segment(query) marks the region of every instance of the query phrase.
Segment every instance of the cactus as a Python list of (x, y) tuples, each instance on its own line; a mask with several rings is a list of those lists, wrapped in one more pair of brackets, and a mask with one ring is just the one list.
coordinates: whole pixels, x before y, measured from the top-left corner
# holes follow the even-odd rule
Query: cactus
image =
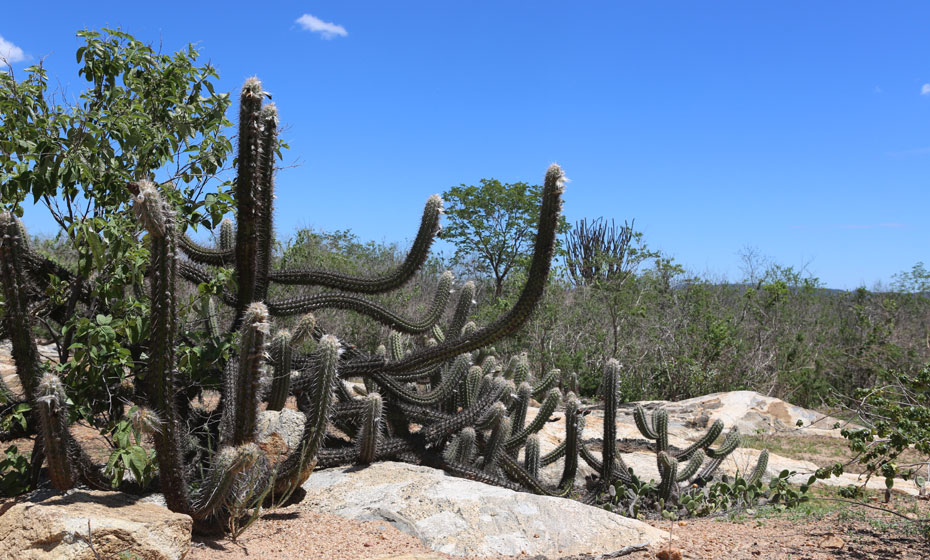
[(368, 464), (375, 460), (382, 430), (381, 422), (382, 408), (382, 400), (380, 394), (376, 393), (369, 393), (365, 398), (365, 410), (357, 440), (359, 449), (359, 463)]
[[(235, 185), (236, 223), (222, 221), (216, 247), (203, 247), (188, 237), (177, 224), (172, 208), (152, 181), (142, 180), (128, 184), (135, 197), (132, 211), (145, 232), (149, 255), (149, 337), (135, 350), (144, 369), (132, 371), (138, 383), (127, 386), (120, 396), (147, 406), (138, 408), (132, 421), (154, 439), (160, 484), (170, 509), (193, 516), (197, 531), (217, 530), (269, 492), (283, 497), (299, 485), (316, 465), (365, 463), (392, 457), (438, 465), (455, 474), (535, 492), (554, 493), (539, 483), (539, 440), (535, 435), (562, 400), (554, 370), (530, 386), (527, 355), (514, 359), (506, 374), (491, 344), (517, 331), (535, 307), (547, 282), (561, 209), (562, 170), (554, 164), (546, 172), (538, 230), (526, 283), (512, 309), (481, 329), (466, 317), (474, 302), (474, 284), (463, 284), (449, 322), (439, 326), (453, 289), (452, 273), (443, 274), (429, 308), (420, 318), (403, 316), (364, 296), (392, 291), (409, 281), (426, 259), (438, 229), (443, 204), (437, 195), (428, 198), (414, 243), (402, 264), (382, 274), (359, 278), (316, 269), (272, 270), (274, 153), (277, 147), (277, 108), (262, 103), (267, 96), (257, 78), (248, 79), (241, 90)], [(6, 305), (5, 324), (27, 400), (34, 404), (54, 486), (64, 489), (78, 483), (110, 484), (68, 435), (64, 388), (55, 376), (45, 377), (32, 337), (27, 289), (40, 294), (50, 272), (74, 286), (74, 299), (87, 302), (90, 282), (28, 251), (19, 224), (8, 214), (0, 214), (0, 272)], [(237, 340), (231, 356), (194, 373), (222, 391), (217, 411), (213, 415), (190, 403), (203, 389), (178, 371), (177, 348), (180, 325), (198, 325), (208, 338)], [(289, 335), (285, 328), (270, 336), (274, 319), (318, 309), (336, 309), (362, 314), (393, 330), (386, 351), (370, 355), (327, 334), (311, 314), (304, 315)], [(300, 443), (276, 464), (256, 444), (256, 415), (265, 400), (270, 410), (279, 410), (292, 395), (306, 418)], [(202, 291), (193, 320), (178, 315), (178, 278), (194, 284), (215, 283), (213, 266), (231, 270), (235, 287)], [(316, 287), (324, 290), (300, 297), (269, 298), (271, 285)], [(338, 379), (361, 376), (369, 389), (364, 397), (353, 396)], [(533, 393), (545, 400), (538, 416), (526, 425), (526, 408)], [(323, 441), (330, 422), (350, 436), (351, 443)], [(515, 463), (522, 446), (529, 445), (530, 463)], [(579, 419), (573, 399), (566, 422)], [(230, 308), (232, 320), (220, 324), (230, 313), (215, 310), (219, 304)], [(560, 448), (573, 450), (576, 432)]]
[[(679, 493), (678, 483), (684, 482), (702, 485), (709, 481), (724, 459), (739, 446), (740, 438), (738, 431), (734, 428), (729, 432), (720, 446), (715, 449), (711, 447), (723, 430), (723, 423), (717, 419), (699, 439), (685, 449), (677, 450), (670, 449), (668, 441), (668, 413), (663, 409), (656, 410), (653, 414), (650, 422), (644, 409), (639, 405), (634, 408), (634, 421), (643, 436), (656, 442), (657, 464), (660, 476), (660, 497), (667, 503), (675, 504)], [(750, 480), (759, 480), (764, 473), (767, 465), (768, 453), (763, 451), (750, 476)], [(679, 471), (679, 461), (688, 461), (684, 469)], [(708, 462), (704, 464), (705, 458), (710, 458)]]
[(267, 410), (282, 411), (288, 395), (292, 370), (292, 350), (291, 343), (293, 338), (289, 330), (284, 329), (277, 332), (272, 340), (271, 347), (271, 354), (273, 365), (273, 374)]

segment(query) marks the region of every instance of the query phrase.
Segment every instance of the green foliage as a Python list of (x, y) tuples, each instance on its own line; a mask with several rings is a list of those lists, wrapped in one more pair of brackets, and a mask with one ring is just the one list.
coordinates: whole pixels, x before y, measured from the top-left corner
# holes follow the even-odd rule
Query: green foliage
[(898, 458), (903, 451), (911, 447), (923, 456), (930, 457), (930, 365), (912, 375), (902, 374), (889, 374), (881, 387), (858, 390), (857, 396), (860, 403), (858, 414), (867, 427), (863, 429), (844, 429), (841, 434), (849, 440), (850, 448), (856, 455), (858, 462), (863, 465), (869, 477), (880, 476), (884, 478), (888, 489), (892, 488), (896, 477), (910, 478), (919, 474), (918, 469), (927, 463), (906, 466), (898, 465)]
[(19, 452), (16, 445), (10, 445), (5, 451), (2, 459), (0, 459), (0, 494), (9, 497), (15, 496), (23, 493), (31, 489), (30, 478), (30, 462), (28, 458)]
[[(154, 451), (147, 451), (142, 445), (142, 439), (141, 426), (135, 426), (128, 420), (124, 419), (117, 422), (110, 431), (110, 438), (114, 446), (105, 467), (105, 473), (110, 477), (113, 487), (117, 488), (123, 480), (126, 472), (131, 473), (135, 481), (142, 487), (148, 486), (156, 471), (155, 455)], [(138, 407), (133, 407), (129, 412), (129, 416), (133, 416), (138, 412)]]
[(59, 196), (66, 206), (63, 214), (52, 211), (62, 227), (67, 228), (80, 218), (75, 205), (85, 200), (91, 215), (108, 218), (129, 200), (124, 183), (152, 175), (169, 164), (176, 166), (165, 180), (182, 182), (186, 185), (181, 193), (190, 202), (184, 214), (194, 221), (216, 224), (228, 208), (228, 198), (213, 196), (210, 201), (193, 202), (208, 180), (219, 171), (232, 146), (222, 131), (229, 124), (224, 115), (230, 103), (228, 95), (214, 93), (215, 70), (211, 65), (197, 66), (198, 53), (193, 46), (172, 55), (159, 54), (121, 30), (78, 31), (85, 44), (75, 53), (81, 75), (90, 88), (78, 94), (75, 106), (55, 104), (56, 95), (48, 91), (48, 75), (41, 65), (27, 68), (27, 77), (19, 82), (12, 72), (0, 73), (0, 154), (0, 182), (4, 204), (20, 213), (20, 204), (27, 195), (47, 203)]
[[(481, 179), (479, 185), (461, 185), (450, 188), (442, 194), (448, 223), (441, 233), (442, 238), (452, 241), (456, 246), (454, 260), (455, 264), (473, 266), (477, 274), (488, 275), (493, 279), (496, 299), (503, 295), (504, 282), (514, 270), (528, 263), (538, 221), (537, 211), (542, 199), (542, 186), (519, 182), (511, 184), (503, 183), (495, 179)], [(569, 228), (564, 220), (560, 219), (558, 231), (565, 232)]]
[(749, 511), (762, 506), (770, 506), (780, 510), (797, 507), (810, 500), (810, 484), (795, 486), (788, 481), (796, 472), (783, 470), (766, 484), (758, 478), (739, 476), (732, 477), (724, 475), (717, 480), (705, 485), (692, 485), (682, 491), (680, 498), (673, 503), (660, 497), (658, 484), (653, 481), (645, 482), (631, 472), (631, 482), (616, 481), (600, 498), (605, 509), (636, 518), (653, 518), (680, 519), (710, 516), (741, 511)]
[(53, 256), (58, 266), (43, 265), (36, 273), (37, 290), (45, 293), (51, 306), (42, 307), (44, 334), (57, 344), (60, 365), (56, 368), (77, 406), (71, 412), (98, 424), (113, 422), (122, 414), (113, 397), (131, 373), (149, 329), (147, 302), (134, 287), (141, 286), (150, 255), (138, 236), (138, 227), (126, 212), (131, 193), (124, 187), (128, 181), (156, 176), (179, 185), (167, 193), (179, 207), (184, 223), (212, 225), (230, 210), (231, 197), (219, 188), (207, 193), (233, 147), (225, 133), (229, 95), (214, 92), (215, 68), (198, 63), (199, 54), (192, 46), (173, 54), (160, 54), (122, 31), (108, 29), (78, 32), (84, 43), (75, 54), (86, 89), (66, 95), (74, 103), (63, 103), (65, 93), (49, 89), (50, 78), (42, 65), (28, 67), (22, 80), (12, 72), (0, 72), (0, 194), (4, 208), (21, 215), (23, 203), (37, 202), (46, 206), (62, 230), (55, 242), (36, 246), (39, 256)]

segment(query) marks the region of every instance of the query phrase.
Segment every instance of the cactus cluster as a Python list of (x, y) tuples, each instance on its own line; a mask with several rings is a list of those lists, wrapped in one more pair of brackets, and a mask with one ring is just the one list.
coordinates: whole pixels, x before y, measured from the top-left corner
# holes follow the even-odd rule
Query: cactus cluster
[[(550, 414), (561, 398), (551, 375), (529, 387), (525, 355), (503, 369), (486, 347), (521, 327), (540, 298), (549, 272), (561, 206), (562, 170), (555, 164), (547, 171), (537, 237), (526, 285), (512, 309), (483, 329), (467, 322), (475, 287), (465, 283), (450, 321), (440, 326), (454, 286), (451, 272), (443, 274), (431, 305), (423, 317), (406, 317), (367, 297), (395, 290), (411, 279), (425, 260), (438, 229), (442, 206), (438, 196), (429, 197), (416, 239), (402, 265), (379, 276), (355, 277), (317, 269), (275, 270), (272, 266), (275, 150), (277, 146), (277, 112), (255, 77), (245, 82), (240, 96), (239, 139), (235, 187), (236, 223), (222, 222), (218, 247), (204, 247), (189, 238), (178, 224), (164, 191), (173, 187), (142, 180), (127, 185), (134, 196), (133, 212), (145, 235), (149, 253), (150, 333), (144, 348), (145, 366), (120, 394), (136, 406), (133, 423), (153, 438), (158, 468), (157, 481), (171, 509), (191, 515), (200, 530), (216, 530), (250, 500), (256, 505), (269, 494), (286, 495), (304, 480), (314, 466), (359, 463), (394, 458), (436, 465), (465, 476), (516, 487), (542, 490), (533, 474), (539, 465), (517, 463), (518, 451), (547, 418), (523, 426), (530, 397), (544, 393), (546, 409)], [(52, 485), (63, 490), (82, 483), (98, 488), (110, 487), (110, 481), (69, 435), (67, 397), (61, 381), (42, 364), (31, 334), (34, 312), (51, 273), (78, 287), (73, 300), (87, 299), (87, 282), (71, 282), (76, 275), (28, 250), (21, 224), (7, 212), (1, 215), (0, 269), (6, 305), (5, 325), (27, 401), (32, 404), (38, 449), (44, 452)], [(181, 282), (210, 283), (221, 266), (230, 269), (235, 282), (215, 297), (202, 293), (197, 310), (205, 332), (214, 338), (235, 332), (237, 350), (227, 363), (219, 364), (221, 398), (214, 411), (193, 404), (199, 388), (181, 374), (176, 354), (180, 322), (177, 298)], [(362, 314), (392, 329), (389, 351), (369, 355), (325, 332), (311, 314), (318, 309), (337, 309)], [(263, 406), (280, 411), (291, 396), (306, 419), (299, 445), (280, 461), (273, 461), (256, 444), (256, 417)], [(268, 289), (273, 285), (318, 287), (313, 294), (272, 299)], [(276, 318), (302, 315), (291, 331), (272, 327)], [(361, 377), (368, 389), (356, 394), (344, 383)], [(350, 440), (324, 439), (329, 428), (340, 429)], [(139, 482), (129, 480), (121, 488), (130, 491)], [(417, 337), (421, 344), (407, 344), (409, 337)], [(59, 317), (75, 310), (59, 309)], [(2, 394), (15, 397), (5, 386)]]
[[(615, 447), (619, 364), (612, 360), (604, 367), (604, 447), (599, 459), (582, 440), (584, 418), (579, 399), (570, 391), (578, 382), (556, 370), (533, 377), (526, 353), (503, 359), (490, 345), (519, 329), (533, 310), (547, 282), (561, 209), (563, 171), (555, 164), (546, 172), (536, 240), (525, 286), (513, 308), (484, 328), (468, 320), (476, 291), (469, 281), (456, 290), (451, 272), (442, 274), (430, 306), (421, 317), (406, 317), (368, 297), (395, 291), (411, 279), (424, 262), (438, 229), (443, 204), (437, 195), (428, 199), (415, 241), (402, 264), (378, 276), (357, 277), (316, 269), (274, 269), (272, 256), (275, 149), (277, 145), (277, 111), (255, 78), (247, 80), (241, 91), (235, 196), (237, 222), (222, 222), (216, 247), (203, 247), (184, 233), (164, 192), (173, 187), (142, 180), (127, 185), (134, 196), (133, 212), (146, 237), (149, 254), (149, 338), (137, 354), (146, 358), (133, 383), (112, 390), (136, 406), (132, 422), (153, 439), (158, 467), (157, 481), (170, 509), (192, 515), (197, 530), (212, 531), (231, 526), (245, 509), (287, 497), (315, 468), (392, 459), (440, 467), (453, 474), (514, 489), (559, 496), (579, 495), (575, 483), (580, 457), (597, 470), (604, 485), (633, 479)], [(107, 489), (112, 483), (68, 432), (67, 396), (60, 380), (41, 363), (31, 334), (37, 306), (59, 323), (89, 296), (88, 281), (74, 281), (73, 273), (29, 251), (21, 224), (8, 213), (0, 213), (0, 274), (5, 302), (4, 334), (12, 340), (13, 354), (27, 401), (32, 405), (39, 463), (44, 456), (52, 485), (63, 490), (78, 484)], [(231, 337), (237, 342), (231, 359), (211, 367), (221, 397), (213, 411), (194, 404), (204, 387), (182, 374), (178, 364), (180, 282), (214, 285), (219, 268), (230, 270), (234, 285), (201, 291), (194, 312), (207, 338)], [(667, 415), (659, 410), (648, 423), (643, 410), (637, 409), (636, 422), (645, 437), (656, 441), (663, 497), (673, 500), (680, 482), (708, 477), (739, 442), (734, 431), (717, 450), (710, 446), (723, 428), (716, 422), (705, 437), (683, 451), (668, 446)], [(361, 314), (391, 329), (387, 343), (369, 354), (328, 334), (312, 313), (325, 308)], [(292, 397), (305, 420), (299, 443), (282, 458), (269, 457), (257, 444), (257, 418), (262, 408), (279, 412)], [(539, 432), (560, 406), (564, 411), (565, 439), (547, 454), (541, 454)], [(68, 280), (75, 290), (65, 303), (41, 300), (53, 276)], [(540, 476), (542, 468), (562, 460), (560, 482), (546, 485)], [(308, 296), (272, 297), (291, 286), (316, 288)], [(140, 481), (126, 480), (121, 490), (142, 490)], [(0, 399), (14, 400), (14, 394), (0, 383)], [(527, 418), (533, 400), (540, 402), (534, 418)], [(446, 313), (454, 291), (459, 292), (453, 311)], [(275, 328), (276, 319), (292, 328)]]
[[(682, 485), (689, 487), (703, 487), (710, 481), (725, 458), (738, 448), (741, 437), (735, 427), (728, 432), (718, 447), (712, 447), (724, 430), (723, 422), (717, 419), (701, 437), (682, 450), (669, 445), (668, 422), (668, 412), (659, 408), (649, 417), (641, 404), (634, 407), (634, 422), (643, 437), (654, 442), (658, 472), (660, 477), (654, 498), (657, 504), (677, 505), (679, 501)], [(605, 365), (602, 383), (602, 396), (604, 403), (604, 419), (603, 448), (600, 459), (584, 442), (579, 447), (580, 456), (598, 473), (598, 483), (593, 493), (588, 496), (589, 501), (594, 501), (605, 492), (615, 493), (616, 487), (643, 488), (630, 467), (625, 464), (617, 449), (616, 418), (618, 404), (619, 376), (622, 369), (618, 361), (611, 359)], [(768, 452), (763, 450), (754, 468), (746, 479), (750, 485), (760, 481), (767, 467)], [(685, 462), (684, 467), (680, 468), (680, 462)]]

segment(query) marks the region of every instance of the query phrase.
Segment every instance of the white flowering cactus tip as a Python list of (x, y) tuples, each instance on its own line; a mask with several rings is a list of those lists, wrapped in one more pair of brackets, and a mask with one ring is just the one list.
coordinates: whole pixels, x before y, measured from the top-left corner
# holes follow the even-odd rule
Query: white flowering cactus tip
[(342, 346), (337, 337), (328, 334), (321, 337), (319, 342), (322, 347), (329, 349), (334, 349), (338, 352), (336, 353), (341, 356), (344, 351)]
[(161, 433), (163, 425), (163, 421), (154, 410), (143, 407), (138, 407), (130, 417), (130, 421), (134, 428), (140, 432), (148, 434), (154, 434)]
[(270, 333), (270, 319), (267, 307), (262, 302), (254, 302), (246, 308), (244, 316), (244, 324), (248, 325), (253, 328), (265, 334)]
[(163, 214), (164, 208), (161, 197), (154, 182), (142, 180), (138, 182), (139, 192), (134, 198), (133, 211), (136, 217), (147, 231), (155, 237), (163, 237), (165, 234), (165, 218)]
[(247, 79), (243, 85), (242, 90), (243, 94), (260, 95), (262, 92), (262, 82), (256, 77), (254, 76)]
[(267, 121), (272, 119), (276, 125), (278, 121), (278, 111), (274, 103), (269, 103), (263, 107), (261, 111), (261, 119)]

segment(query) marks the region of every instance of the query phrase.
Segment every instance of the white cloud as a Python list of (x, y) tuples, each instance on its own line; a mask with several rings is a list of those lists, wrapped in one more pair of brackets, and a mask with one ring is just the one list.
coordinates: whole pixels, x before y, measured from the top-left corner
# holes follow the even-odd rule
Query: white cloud
[(925, 83), (921, 88), (921, 95), (930, 95), (930, 83)]
[(25, 55), (22, 49), (14, 44), (6, 40), (0, 35), (0, 58), (10, 64), (25, 60)]
[(338, 36), (346, 37), (348, 33), (344, 27), (330, 22), (326, 22), (310, 14), (304, 14), (295, 21), (304, 29), (316, 33), (320, 33), (323, 39), (331, 39)]

